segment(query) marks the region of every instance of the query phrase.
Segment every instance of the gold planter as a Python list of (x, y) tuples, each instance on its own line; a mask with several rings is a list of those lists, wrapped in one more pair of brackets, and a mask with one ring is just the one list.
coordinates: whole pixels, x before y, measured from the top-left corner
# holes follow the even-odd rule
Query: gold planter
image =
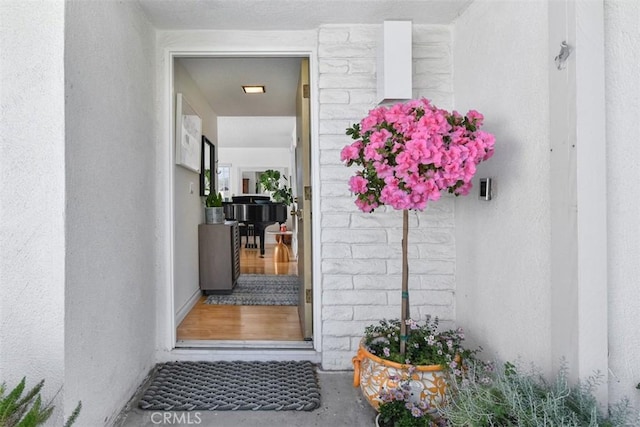
[[(357, 354), (352, 360), (354, 367), (354, 387), (359, 387), (371, 406), (377, 410), (380, 403), (379, 394), (384, 389), (394, 388), (398, 387), (398, 382), (390, 378), (395, 377), (400, 379), (409, 377), (409, 368), (413, 366), (386, 360), (376, 356), (369, 352), (361, 342)], [(415, 367), (411, 379), (412, 395), (416, 401), (426, 401), (433, 405), (441, 405), (445, 399), (448, 372), (444, 371), (441, 365), (420, 365)]]

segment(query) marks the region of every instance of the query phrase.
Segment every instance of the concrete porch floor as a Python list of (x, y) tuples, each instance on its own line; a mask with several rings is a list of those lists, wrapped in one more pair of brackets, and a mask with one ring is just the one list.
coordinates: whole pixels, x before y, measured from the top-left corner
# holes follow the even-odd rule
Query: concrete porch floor
[(313, 411), (207, 411), (175, 412), (147, 411), (137, 408), (137, 402), (140, 396), (136, 395), (114, 425), (121, 427), (180, 426), (230, 427), (234, 426), (251, 427), (273, 427), (277, 426), (296, 427), (331, 427), (335, 426), (366, 427), (375, 427), (375, 417), (376, 413), (363, 398), (359, 389), (352, 386), (353, 372), (331, 372), (318, 370), (318, 377), (321, 394), (321, 406)]

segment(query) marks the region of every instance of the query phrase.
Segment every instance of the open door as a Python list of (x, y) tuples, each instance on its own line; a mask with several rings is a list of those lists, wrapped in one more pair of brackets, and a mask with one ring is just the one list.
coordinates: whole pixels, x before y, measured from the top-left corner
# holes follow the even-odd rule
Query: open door
[(302, 334), (305, 340), (311, 340), (313, 336), (312, 323), (312, 238), (311, 216), (312, 214), (311, 199), (312, 194), (311, 187), (310, 107), (309, 66), (309, 58), (302, 58), (296, 98), (296, 143), (295, 152), (296, 180), (296, 190), (294, 208), (292, 213), (293, 221), (297, 221), (298, 269), (298, 275), (301, 279), (298, 308)]

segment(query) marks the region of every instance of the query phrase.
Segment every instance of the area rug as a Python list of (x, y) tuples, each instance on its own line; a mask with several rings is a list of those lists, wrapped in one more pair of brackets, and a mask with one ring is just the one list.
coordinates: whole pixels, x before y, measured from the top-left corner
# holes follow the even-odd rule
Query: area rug
[(218, 410), (246, 410), (309, 411), (320, 407), (320, 393), (314, 365), (309, 361), (297, 362), (256, 362), (236, 361), (234, 362), (171, 362), (157, 365), (150, 383), (139, 402), (138, 407), (145, 410), (171, 411)]
[(238, 279), (237, 283), (231, 294), (223, 295), (211, 295), (206, 299), (205, 303), (219, 305), (269, 305), (294, 306), (298, 304), (299, 277), (294, 275), (270, 275), (242, 274)]

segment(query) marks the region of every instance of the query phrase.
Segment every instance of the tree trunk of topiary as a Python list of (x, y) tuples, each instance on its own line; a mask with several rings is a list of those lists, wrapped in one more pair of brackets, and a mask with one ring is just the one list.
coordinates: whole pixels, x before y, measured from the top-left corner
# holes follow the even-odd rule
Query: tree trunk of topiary
[(406, 208), (403, 212), (403, 226), (402, 249), (402, 287), (400, 336), (400, 352), (403, 357), (406, 353), (406, 343), (408, 339), (408, 332), (406, 322), (406, 320), (410, 318), (409, 305), (408, 280), (408, 246), (407, 242), (408, 236), (408, 211)]

